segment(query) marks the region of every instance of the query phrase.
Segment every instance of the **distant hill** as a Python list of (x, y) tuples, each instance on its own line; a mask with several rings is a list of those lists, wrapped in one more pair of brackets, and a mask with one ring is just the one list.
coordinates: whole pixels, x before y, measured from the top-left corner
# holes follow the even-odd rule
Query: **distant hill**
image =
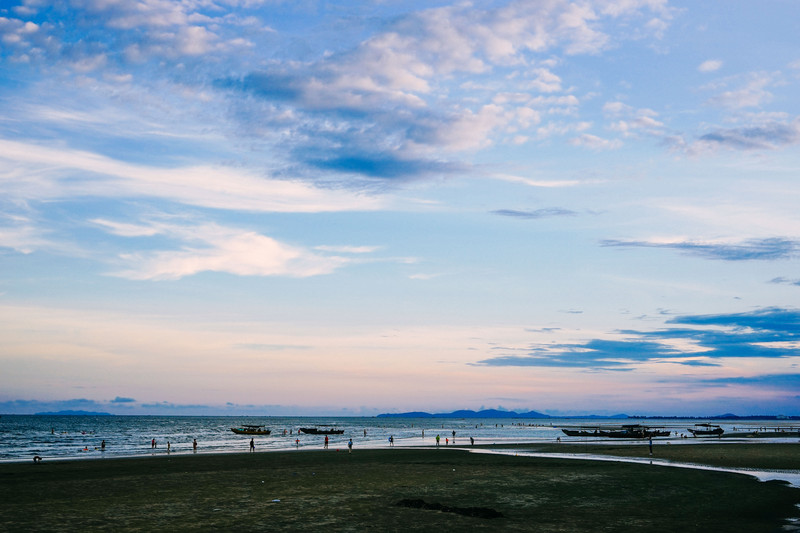
[(553, 416), (534, 411), (520, 412), (489, 409), (480, 411), (468, 410), (458, 410), (448, 413), (431, 413), (418, 411), (401, 413), (386, 413), (377, 415), (378, 418), (480, 418), (509, 419), (513, 418), (518, 419), (547, 419), (551, 418), (570, 419), (626, 419), (630, 417), (626, 414), (619, 414), (607, 416), (601, 415), (557, 416)]
[(507, 411), (492, 409), (479, 411), (469, 410), (459, 410), (448, 413), (430, 413), (424, 412), (388, 413), (376, 415), (380, 418), (496, 418), (552, 418), (545, 414), (534, 411), (519, 413), (512, 411)]
[(800, 420), (800, 416), (790, 415), (746, 415), (742, 416), (728, 413), (722, 415), (706, 416), (632, 416), (629, 418), (656, 420), (673, 420), (677, 419), (688, 420), (763, 420)]
[(51, 412), (41, 412), (35, 413), (35, 415), (58, 416), (113, 416), (109, 413), (103, 412), (95, 412), (80, 410), (61, 410), (63, 411)]

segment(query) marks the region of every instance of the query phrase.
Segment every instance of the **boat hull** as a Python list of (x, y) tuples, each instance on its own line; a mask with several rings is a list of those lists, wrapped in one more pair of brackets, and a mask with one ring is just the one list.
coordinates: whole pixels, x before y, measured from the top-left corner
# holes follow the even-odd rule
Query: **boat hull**
[(330, 429), (308, 428), (299, 428), (299, 431), (306, 434), (315, 435), (343, 434), (345, 430), (341, 429)]
[(239, 428), (231, 428), (231, 431), (236, 434), (249, 435), (259, 435), (263, 436), (271, 434), (271, 431), (266, 429), (262, 430), (258, 430)]

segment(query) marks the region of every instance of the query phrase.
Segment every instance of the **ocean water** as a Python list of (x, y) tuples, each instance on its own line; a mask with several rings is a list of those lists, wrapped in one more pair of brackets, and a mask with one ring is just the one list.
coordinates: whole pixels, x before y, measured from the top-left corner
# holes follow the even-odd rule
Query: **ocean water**
[[(358, 417), (268, 417), (154, 416), (81, 416), (1, 415), (0, 420), (0, 461), (30, 461), (36, 454), (43, 458), (92, 458), (193, 453), (192, 440), (198, 440), (198, 453), (248, 452), (250, 439), (254, 439), (256, 452), (292, 449), (322, 449), (324, 436), (298, 433), (301, 426), (337, 427), (344, 430), (343, 435), (329, 435), (329, 449), (345, 449), (349, 439), (353, 439), (355, 449), (389, 447), (388, 438), (393, 437), (395, 446), (433, 446), (438, 433), (441, 445), (467, 446), (472, 436), (477, 444), (554, 442), (560, 438), (562, 442), (586, 442), (591, 439), (580, 437), (566, 437), (559, 427), (598, 424), (611, 425), (640, 423), (655, 426), (667, 426), (674, 432), (670, 437), (661, 439), (677, 443), (716, 439), (681, 438), (698, 420), (669, 420), (667, 424), (654, 421), (577, 419), (424, 419)], [(744, 422), (716, 422), (726, 430), (726, 434), (780, 425), (775, 421), (750, 421)], [(268, 436), (235, 435), (230, 429), (244, 424), (263, 425), (273, 432)], [(156, 439), (157, 447), (151, 448), (151, 440)], [(640, 441), (626, 441), (614, 439), (615, 443)], [(741, 439), (723, 438), (722, 442)], [(106, 443), (105, 450), (101, 449), (102, 440)], [(797, 442), (797, 438), (790, 439), (779, 439)], [(800, 424), (794, 421), (795, 431)]]

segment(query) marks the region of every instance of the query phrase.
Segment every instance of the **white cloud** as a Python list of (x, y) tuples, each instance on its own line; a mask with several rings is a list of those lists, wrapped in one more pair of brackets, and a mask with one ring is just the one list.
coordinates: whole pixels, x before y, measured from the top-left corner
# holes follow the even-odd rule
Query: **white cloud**
[(609, 124), (609, 129), (619, 132), (626, 137), (632, 136), (640, 132), (642, 132), (652, 135), (659, 135), (663, 134), (664, 123), (656, 119), (659, 113), (647, 108), (634, 109), (633, 107), (618, 101), (604, 103), (603, 112), (606, 117), (614, 119), (619, 119)]
[(740, 109), (750, 107), (758, 107), (771, 100), (773, 94), (766, 89), (776, 81), (774, 75), (766, 72), (754, 72), (745, 76), (723, 81), (710, 87), (713, 88), (725, 88), (736, 83), (738, 86), (721, 92), (707, 101), (711, 105), (734, 109)]
[(583, 134), (569, 140), (570, 144), (577, 146), (582, 146), (598, 150), (608, 150), (620, 148), (622, 145), (622, 141), (615, 139), (606, 139), (590, 134)]
[(719, 70), (722, 66), (722, 61), (718, 60), (707, 60), (702, 63), (698, 66), (697, 70), (701, 72), (713, 72)]
[(512, 183), (519, 183), (528, 186), (534, 187), (551, 188), (570, 187), (580, 185), (582, 182), (578, 180), (540, 180), (519, 176), (504, 174), (495, 174), (491, 176), (494, 180), (495, 179)]
[(314, 247), (315, 250), (326, 252), (356, 254), (362, 254), (371, 253), (380, 249), (382, 247), (376, 246), (341, 246), (322, 245)]
[(111, 233), (115, 235), (127, 237), (152, 236), (161, 233), (158, 227), (153, 225), (147, 225), (124, 223), (116, 222), (103, 219), (94, 219), (89, 221), (99, 226)]
[(604, 114), (612, 116), (620, 116), (624, 114), (629, 114), (633, 112), (633, 108), (628, 105), (618, 101), (608, 102), (604, 104), (603, 109)]
[(297, 246), (290, 245), (252, 231), (226, 227), (215, 224), (179, 225), (172, 223), (152, 223), (148, 225), (122, 224), (102, 220), (95, 221), (116, 235), (137, 236), (160, 234), (184, 242), (180, 249), (142, 253), (126, 253), (119, 257), (124, 266), (112, 274), (119, 277), (140, 280), (173, 280), (207, 271), (228, 273), (245, 276), (277, 276), (306, 277), (327, 274), (350, 262), (347, 258), (319, 253)]
[(42, 237), (39, 230), (32, 225), (26, 224), (16, 224), (8, 226), (0, 226), (0, 248), (9, 248), (24, 254), (29, 254), (40, 248), (51, 248), (54, 243)]

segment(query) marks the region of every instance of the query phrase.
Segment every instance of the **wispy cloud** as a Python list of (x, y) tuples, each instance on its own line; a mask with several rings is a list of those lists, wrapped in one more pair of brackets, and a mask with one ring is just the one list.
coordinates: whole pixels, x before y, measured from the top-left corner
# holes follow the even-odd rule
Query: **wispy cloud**
[(620, 148), (623, 142), (618, 139), (607, 139), (591, 134), (583, 134), (569, 140), (570, 144), (577, 146), (582, 146), (598, 150), (610, 150)]
[(269, 178), (250, 171), (223, 166), (158, 167), (127, 163), (95, 153), (57, 148), (14, 141), (0, 140), (0, 160), (5, 160), (9, 165), (0, 172), (3, 181), (0, 187), (8, 197), (26, 200), (48, 200), (81, 197), (117, 198), (134, 196), (160, 198), (184, 204), (211, 208), (279, 212), (314, 212), (376, 209), (381, 203), (378, 197), (349, 191), (318, 188), (295, 180)]
[(796, 279), (791, 279), (783, 277), (777, 277), (770, 280), (770, 283), (779, 284), (786, 284), (791, 285), (800, 286), (800, 279), (794, 278)]
[(136, 400), (132, 398), (116, 396), (112, 401), (111, 399), (111, 403), (134, 403), (137, 401)]
[(661, 248), (677, 250), (687, 255), (696, 256), (707, 259), (730, 261), (766, 260), (780, 260), (794, 257), (800, 247), (800, 242), (791, 239), (774, 237), (776, 238), (751, 239), (740, 243), (707, 243), (686, 241), (670, 242), (607, 240), (601, 241), (601, 245), (607, 247), (638, 248)]
[[(350, 258), (340, 255), (327, 254), (280, 242), (272, 238), (252, 231), (220, 226), (216, 224), (184, 225), (165, 223), (154, 223), (137, 227), (129, 224), (121, 225), (99, 219), (99, 225), (118, 235), (127, 236), (165, 235), (182, 243), (180, 249), (151, 252), (127, 253), (120, 255), (118, 262), (125, 266), (112, 274), (124, 278), (142, 280), (173, 280), (207, 271), (227, 273), (244, 276), (276, 276), (305, 277), (328, 274), (350, 262)], [(371, 249), (361, 249), (360, 253), (367, 253)]]
[(774, 74), (765, 72), (754, 72), (747, 75), (721, 80), (711, 85), (707, 88), (720, 91), (707, 101), (711, 105), (734, 109), (738, 109), (761, 106), (772, 98), (772, 93), (767, 89), (776, 82)]
[(777, 358), (800, 357), (800, 311), (792, 309), (768, 308), (747, 313), (734, 314), (678, 316), (668, 320), (665, 324), (691, 327), (671, 327), (650, 331), (620, 331), (615, 333), (618, 339), (595, 339), (574, 343), (556, 343), (530, 346), (523, 355), (516, 353), (501, 355), (478, 361), (477, 365), (494, 366), (519, 366), (581, 368), (589, 370), (633, 370), (642, 364), (676, 364), (690, 366), (720, 366), (714, 361), (726, 358)]
[(783, 122), (771, 121), (759, 124), (732, 128), (719, 128), (701, 136), (693, 148), (695, 150), (712, 150), (717, 147), (742, 150), (755, 150), (772, 149), (800, 143), (800, 116), (790, 122)]
[(531, 210), (523, 210), (503, 209), (492, 211), (492, 214), (509, 217), (527, 219), (538, 219), (547, 217), (568, 216), (573, 216), (577, 215), (577, 212), (567, 209), (555, 207), (543, 208)]
[(491, 176), (491, 178), (512, 183), (517, 183), (532, 187), (550, 188), (573, 187), (586, 182), (579, 180), (545, 180), (505, 174), (495, 174)]
[(800, 374), (790, 374), (773, 374), (743, 377), (741, 376), (706, 379), (702, 380), (703, 383), (714, 384), (740, 384), (766, 388), (773, 390), (777, 388), (781, 388), (795, 392), (800, 389)]

